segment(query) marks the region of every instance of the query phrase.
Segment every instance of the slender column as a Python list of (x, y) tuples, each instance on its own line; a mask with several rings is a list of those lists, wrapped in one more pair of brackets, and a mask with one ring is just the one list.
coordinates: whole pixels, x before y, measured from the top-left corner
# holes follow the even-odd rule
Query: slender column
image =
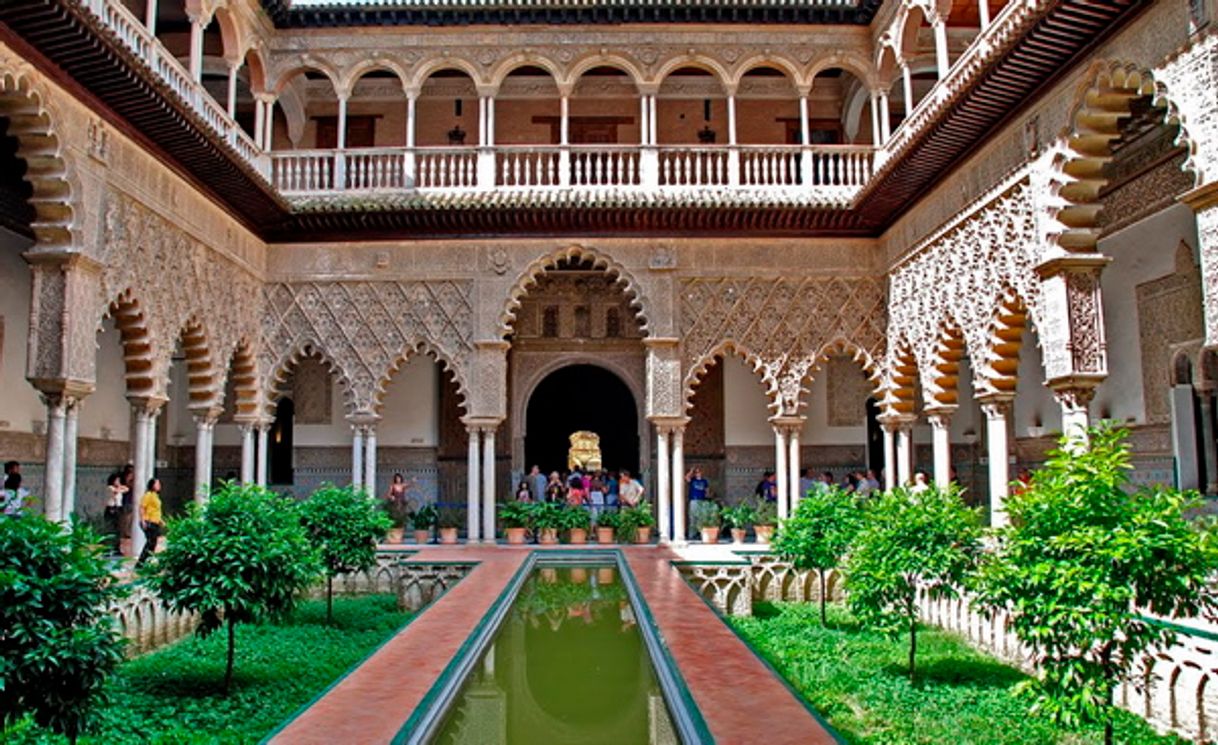
[(218, 409), (206, 409), (195, 414), (196, 432), (195, 463), (195, 500), (200, 504), (206, 503), (212, 478), (212, 460), (214, 427), (219, 413)]
[(649, 123), (649, 144), (655, 145), (658, 144), (658, 99), (657, 94), (651, 94)]
[(560, 149), (558, 165), (558, 182), (560, 186), (568, 186), (570, 182), (570, 162), (569, 135), (569, 109), (570, 99), (568, 95), (563, 93), (560, 100), (560, 129), (559, 133), (560, 139)]
[(890, 138), (891, 134), (890, 123), (890, 116), (888, 95), (886, 91), (879, 92), (879, 100), (881, 135), (882, 141), (886, 143)]
[(896, 447), (897, 477), (899, 485), (907, 485), (912, 481), (913, 471), (913, 460), (912, 421), (901, 422), (896, 431)]
[(736, 98), (734, 93), (727, 96), (727, 135), (729, 149), (727, 155), (728, 184), (734, 186), (740, 184), (740, 154), (738, 146), (737, 118), (736, 113)]
[(946, 25), (941, 19), (932, 24), (934, 33), (936, 50), (936, 58), (939, 80), (943, 80), (947, 77), (950, 66), (946, 29)]
[(685, 492), (683, 443), (684, 425), (673, 427), (671, 437), (672, 456), (671, 463), (671, 482), (673, 486), (673, 510), (672, 514), (673, 538), (677, 545), (685, 545), (687, 533), (686, 521), (687, 497)]
[(870, 99), (872, 132), (874, 145), (878, 146), (882, 144), (879, 115), (878, 93), (872, 92)]
[(482, 468), (483, 486), (483, 542), (494, 544), (496, 537), (496, 478), (495, 455), (495, 425), (483, 427), (483, 464)]
[(357, 491), (363, 488), (363, 479), (364, 473), (363, 464), (364, 442), (364, 426), (360, 424), (353, 424), (352, 429), (353, 433), (352, 448), (352, 486)]
[(907, 119), (911, 115), (914, 107), (911, 71), (906, 63), (901, 65), (905, 115)]
[(1089, 423), (1089, 413), (1088, 409), (1094, 393), (1094, 388), (1087, 386), (1054, 388), (1054, 393), (1062, 410), (1062, 434), (1071, 439), (1086, 440)]
[(788, 480), (787, 465), (787, 447), (785, 434), (783, 428), (779, 426), (774, 426), (775, 442), (775, 468), (777, 484), (777, 511), (779, 519), (786, 519), (788, 515), (788, 502), (789, 496), (787, 478)]
[(736, 95), (732, 94), (727, 96), (727, 110), (728, 144), (734, 146), (738, 144), (737, 120)]
[(274, 115), (274, 109), (276, 101), (275, 97), (268, 97), (265, 103), (264, 125), (265, 129), (263, 140), (264, 149), (269, 152), (273, 149)]
[(247, 422), (240, 425), (242, 438), (241, 473), (241, 484), (250, 485), (254, 483), (255, 475), (255, 451), (254, 424)]
[(495, 124), (496, 120), (495, 111), (495, 97), (489, 96), (485, 98), (487, 102), (486, 125), (487, 134), (486, 137), (486, 145), (490, 147), (494, 146), (496, 141), (495, 132)]
[(478, 147), (487, 145), (487, 105), (488, 97), (479, 95)]
[(801, 92), (799, 100), (800, 131), (801, 143), (806, 146), (811, 144), (810, 139), (809, 100), (810, 91), (806, 92)]
[(58, 393), (43, 395), (47, 413), (46, 456), (44, 482), (44, 512), (47, 519), (54, 522), (64, 521), (64, 461), (67, 397)]
[(135, 405), (135, 418), (133, 438), (133, 451), (134, 485), (131, 497), (132, 509), (130, 532), (130, 549), (132, 557), (138, 557), (143, 548), (145, 540), (141, 525), (140, 505), (146, 485), (152, 471), (148, 462), (148, 449), (150, 412), (145, 406)]
[(468, 426), (467, 487), (467, 543), (476, 543), (479, 539), (479, 527), (480, 463), (480, 428), (476, 426)]
[(793, 514), (803, 496), (800, 491), (800, 475), (801, 465), (800, 442), (800, 433), (801, 425), (790, 425), (787, 432), (788, 442), (788, 460), (789, 512)]
[(674, 491), (679, 488), (678, 483), (671, 478), (669, 455), (669, 431), (667, 426), (657, 425), (657, 439), (656, 443), (657, 455), (656, 476), (657, 508), (659, 543), (669, 543), (671, 539), (670, 527), (671, 505), (670, 484)]
[(364, 475), (363, 482), (368, 492), (374, 496), (378, 495), (377, 480), (377, 436), (375, 424), (369, 424), (367, 428), (365, 439)]
[(952, 412), (940, 410), (941, 411), (928, 412), (928, 418), (932, 428), (932, 437), (934, 468), (934, 483), (941, 488), (946, 488), (951, 482), (950, 443), (950, 424)]
[(412, 91), (407, 91), (406, 143), (407, 151), (404, 158), (404, 185), (412, 188), (416, 182), (417, 163), (415, 150), (417, 139), (417, 94)]
[(989, 27), (991, 21), (988, 0), (979, 0), (978, 6), (980, 31), (983, 31)]
[(649, 122), (650, 118), (650, 95), (642, 95), (640, 98), (640, 144), (645, 146), (650, 144), (649, 137), (651, 130)]
[(345, 153), (347, 134), (347, 94), (341, 93), (338, 99), (337, 134), (335, 159), (334, 164), (334, 189), (344, 189), (346, 185), (346, 160)]
[(155, 36), (157, 30), (158, 0), (147, 0), (145, 16), (145, 24), (150, 35)]
[(883, 441), (884, 469), (884, 490), (891, 491), (896, 485), (896, 462), (895, 439), (895, 426), (889, 422), (881, 422)]
[(201, 18), (192, 18), (191, 22), (189, 46), (189, 71), (192, 78), (196, 83), (200, 83), (202, 75), (203, 37), (204, 25)]
[[(156, 477), (157, 459), (157, 451), (156, 446), (158, 425), (160, 410), (158, 405), (158, 408), (150, 412), (148, 421), (147, 456), (148, 469), (147, 480)], [(139, 485), (139, 489), (144, 489), (147, 483)]]
[(1200, 418), (1202, 438), (1203, 459), (1205, 471), (1206, 483), (1203, 485), (1207, 494), (1212, 494), (1218, 492), (1218, 443), (1215, 439), (1214, 395), (1212, 388), (1198, 388), (1197, 393), (1199, 400)]
[(1005, 501), (1009, 493), (1009, 454), (1007, 418), (1011, 409), (1011, 399), (1007, 397), (990, 397), (981, 401), (981, 408), (987, 419), (987, 454), (989, 465), (990, 514), (991, 526), (998, 527), (1007, 524)]
[(70, 398), (67, 403), (65, 425), (63, 469), (64, 474), (62, 515), (65, 522), (69, 521), (72, 517), (75, 509), (76, 495), (76, 476), (79, 414), (82, 401), (78, 398)]
[(265, 150), (264, 139), (265, 125), (264, 127), (265, 113), (265, 107), (263, 102), (260, 97), (255, 96), (255, 116), (253, 138), (254, 136), (255, 145), (259, 148)]
[(226, 103), (226, 112), (230, 118), (235, 118), (238, 73), (241, 65), (240, 61), (229, 63)]
[(257, 425), (257, 459), (256, 482), (257, 486), (263, 487), (267, 486), (268, 480), (268, 441), (269, 423), (262, 422)]

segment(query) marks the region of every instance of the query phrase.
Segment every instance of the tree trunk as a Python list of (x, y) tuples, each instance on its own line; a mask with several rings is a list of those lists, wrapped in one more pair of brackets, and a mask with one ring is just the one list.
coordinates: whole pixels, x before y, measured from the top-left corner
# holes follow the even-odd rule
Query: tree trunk
[(1104, 724), (1104, 745), (1113, 745), (1114, 732), (1113, 723), (1109, 721)]
[(332, 585), (333, 579), (332, 575), (327, 575), (327, 614), (326, 621), (327, 625), (332, 626), (333, 624), (332, 606), (333, 594)]
[(826, 577), (824, 569), (818, 569), (820, 588), (820, 613), (822, 626), (827, 628), (826, 595)]
[(918, 620), (915, 603), (912, 595), (908, 603), (909, 630), (910, 634), (909, 659), (909, 671), (911, 686), (916, 682), (916, 659), (917, 637), (917, 626)]
[(235, 623), (230, 614), (227, 621), (228, 631), (228, 642), (226, 668), (223, 691), (226, 697), (230, 691), (234, 668), (235, 646)]

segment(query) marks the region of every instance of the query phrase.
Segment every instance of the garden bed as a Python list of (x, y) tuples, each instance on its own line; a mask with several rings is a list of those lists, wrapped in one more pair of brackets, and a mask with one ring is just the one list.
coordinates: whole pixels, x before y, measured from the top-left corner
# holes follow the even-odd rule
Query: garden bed
[[(1102, 729), (1068, 730), (1031, 713), (1027, 702), (1015, 696), (1014, 688), (1026, 675), (972, 649), (958, 636), (928, 627), (918, 633), (919, 677), (916, 686), (909, 682), (906, 665), (908, 638), (893, 639), (861, 628), (842, 606), (830, 606), (829, 629), (821, 626), (815, 605), (756, 603), (753, 617), (731, 618), (727, 621), (849, 743), (884, 745), (940, 744), (969, 745), (1089, 745), (1103, 743)], [(1174, 736), (1160, 736), (1135, 715), (1118, 710), (1115, 741), (1124, 745), (1183, 745), (1187, 742)]]
[[(98, 726), (78, 742), (96, 745), (130, 743), (256, 743), (303, 706), (307, 704), (399, 630), (412, 616), (398, 609), (394, 595), (334, 599), (334, 627), (325, 626), (325, 601), (306, 601), (283, 623), (238, 627), (236, 666), (232, 693), (226, 697), (221, 693), (225, 666), (225, 636), (222, 631), (202, 640), (192, 637), (121, 665), (109, 684), (111, 701), (101, 709)], [(24, 723), (0, 734), (5, 743), (61, 743), (67, 740)]]

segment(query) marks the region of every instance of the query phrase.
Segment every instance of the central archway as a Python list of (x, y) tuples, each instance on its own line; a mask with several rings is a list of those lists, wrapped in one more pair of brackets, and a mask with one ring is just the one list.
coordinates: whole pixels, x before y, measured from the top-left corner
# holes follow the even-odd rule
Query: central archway
[(581, 429), (599, 434), (603, 465), (608, 470), (628, 470), (635, 474), (639, 472), (640, 443), (637, 402), (628, 385), (614, 373), (600, 366), (589, 364), (572, 364), (553, 371), (540, 381), (529, 396), (525, 416), (525, 452), (526, 468), (536, 464), (545, 472), (566, 470), (570, 434)]

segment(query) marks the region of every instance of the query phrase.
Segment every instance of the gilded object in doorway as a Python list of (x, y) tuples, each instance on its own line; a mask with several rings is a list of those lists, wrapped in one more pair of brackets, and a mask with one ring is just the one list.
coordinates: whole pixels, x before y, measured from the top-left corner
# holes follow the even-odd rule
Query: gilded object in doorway
[(589, 431), (576, 431), (569, 436), (570, 446), (568, 457), (568, 469), (578, 468), (586, 470), (599, 470), (602, 465), (601, 451), (599, 444), (599, 435)]

